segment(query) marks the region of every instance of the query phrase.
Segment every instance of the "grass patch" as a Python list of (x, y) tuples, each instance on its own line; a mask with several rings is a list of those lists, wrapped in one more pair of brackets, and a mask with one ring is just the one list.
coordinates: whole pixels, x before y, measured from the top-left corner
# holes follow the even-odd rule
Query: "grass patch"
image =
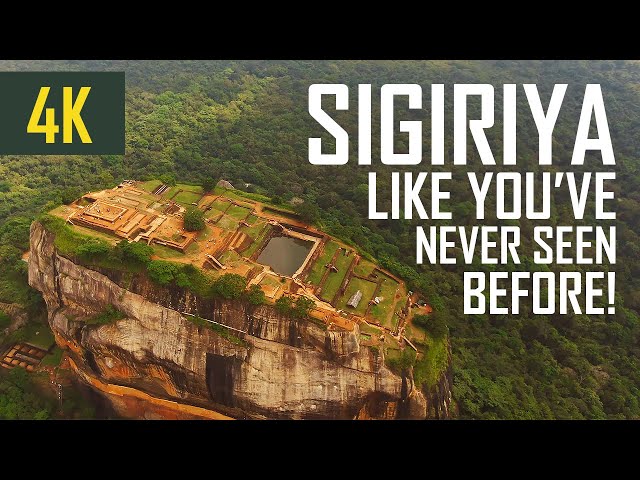
[(176, 191), (175, 187), (168, 187), (161, 195), (161, 197), (165, 199), (171, 199), (171, 198), (174, 194)]
[(151, 192), (155, 191), (156, 187), (157, 188), (164, 183), (163, 182), (159, 180), (151, 180), (144, 182), (141, 184), (141, 188), (146, 191)]
[(249, 215), (245, 220), (245, 222), (252, 226), (253, 225), (255, 224), (258, 219), (258, 217), (257, 216), (252, 214), (253, 215)]
[[(252, 229), (258, 227), (259, 225), (262, 227), (260, 233), (254, 238), (254, 242), (243, 252), (245, 256), (250, 257), (255, 253), (264, 242), (267, 237), (271, 231), (272, 227), (267, 223), (262, 224), (257, 224), (250, 228)], [(249, 236), (252, 235), (248, 232)]]
[(263, 232), (265, 228), (266, 222), (261, 221), (256, 223), (255, 223), (249, 227), (242, 226), (240, 230), (253, 240), (257, 240)]
[(48, 350), (55, 342), (53, 334), (48, 325), (37, 322), (29, 322), (21, 328), (13, 332), (7, 337), (7, 341), (28, 343), (46, 350)]
[(282, 208), (271, 207), (266, 205), (263, 209), (265, 213), (279, 216), (296, 220), (299, 220), (299, 216), (291, 210), (286, 210)]
[(181, 191), (173, 200), (184, 205), (190, 205), (199, 201), (201, 194), (198, 194), (186, 191)]
[[(367, 309), (368, 304), (372, 297), (376, 287), (375, 283), (352, 277), (346, 289), (345, 294), (341, 296), (338, 300), (336, 307), (347, 311), (354, 312), (363, 316)], [(356, 309), (353, 308), (346, 305), (351, 296), (359, 290), (362, 292), (362, 297)]]
[(246, 192), (239, 190), (230, 190), (219, 187), (215, 187), (214, 192), (216, 194), (221, 195), (238, 200), (248, 199), (254, 201), (273, 207), (276, 210), (281, 210), (285, 211), (293, 212), (293, 208), (286, 205), (277, 205), (272, 203), (270, 197), (257, 193), (252, 193)]
[(243, 259), (241, 257), (236, 251), (232, 250), (227, 250), (219, 257), (219, 261), (224, 264), (230, 264), (238, 261)]
[(430, 388), (434, 386), (448, 367), (449, 363), (448, 358), (448, 343), (447, 336), (440, 338), (428, 338), (418, 346), (424, 346), (423, 352), (419, 356), (414, 369), (414, 379), (416, 384)]
[(85, 323), (89, 325), (105, 325), (112, 324), (126, 317), (126, 315), (111, 305), (108, 305), (103, 311), (96, 315), (85, 320)]
[(184, 254), (174, 249), (161, 245), (155, 244), (151, 244), (154, 250), (154, 254), (158, 256), (159, 258), (163, 259), (167, 259), (179, 257), (183, 257)]
[(400, 285), (394, 280), (386, 276), (384, 279), (378, 296), (383, 297), (383, 300), (377, 305), (373, 305), (370, 311), (371, 315), (383, 325), (388, 325), (392, 322), (390, 316), (392, 313), (395, 301), (395, 296)]
[(272, 275), (264, 275), (264, 276), (260, 282), (260, 285), (271, 287), (271, 288), (276, 289), (282, 286), (282, 284), (279, 279), (280, 278), (277, 278)]
[(60, 347), (56, 345), (51, 353), (45, 356), (41, 361), (41, 365), (46, 366), (50, 366), (55, 367), (59, 365), (61, 361), (64, 352)]
[(226, 214), (236, 219), (241, 220), (242, 220), (248, 216), (250, 212), (251, 211), (247, 208), (235, 205), (231, 205), (227, 211)]
[(213, 330), (217, 334), (232, 343), (236, 345), (244, 347), (248, 347), (248, 343), (236, 334), (231, 330), (221, 325), (214, 323), (212, 323), (198, 316), (194, 317), (188, 316), (186, 318), (193, 323), (199, 327), (206, 328)]
[(211, 205), (212, 209), (221, 212), (225, 212), (230, 205), (231, 205), (229, 201), (228, 200), (224, 200), (217, 198), (219, 199), (214, 200)]
[(226, 215), (224, 215), (216, 222), (216, 226), (225, 230), (233, 231), (237, 230), (238, 226), (238, 221)]
[(359, 328), (362, 333), (370, 335), (372, 338), (376, 338), (380, 335), (381, 331), (379, 329), (367, 324), (363, 322), (359, 324)]
[(332, 241), (328, 241), (324, 246), (323, 252), (321, 254), (317, 259), (308, 275), (307, 280), (310, 283), (314, 285), (319, 285), (320, 282), (325, 271), (325, 265), (331, 261), (335, 252), (339, 246), (336, 242)]
[(176, 189), (194, 193), (199, 194), (198, 197), (203, 193), (203, 187), (198, 185), (182, 184), (177, 184), (175, 187)]
[(354, 274), (365, 277), (368, 277), (373, 271), (377, 267), (373, 263), (365, 259), (361, 259), (359, 263), (354, 268)]
[(331, 272), (328, 277), (322, 289), (321, 295), (324, 300), (330, 302), (340, 287), (345, 277), (350, 264), (353, 259), (353, 255), (345, 256), (341, 250), (336, 260), (335, 265), (339, 272)]

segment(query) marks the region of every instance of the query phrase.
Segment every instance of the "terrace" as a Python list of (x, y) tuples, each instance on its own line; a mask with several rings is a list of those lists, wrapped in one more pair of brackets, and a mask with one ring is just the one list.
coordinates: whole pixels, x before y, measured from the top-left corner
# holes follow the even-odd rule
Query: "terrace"
[[(217, 187), (213, 192), (205, 193), (201, 187), (184, 184), (169, 186), (156, 180), (147, 182), (126, 182), (113, 189), (90, 193), (68, 206), (60, 207), (51, 212), (77, 228), (115, 243), (123, 238), (133, 241), (142, 241), (154, 247), (155, 258), (196, 265), (212, 278), (225, 273), (234, 273), (246, 277), (248, 285), (259, 285), (270, 303), (285, 295), (294, 296), (305, 295), (317, 304), (311, 316), (331, 328), (353, 329), (353, 324), (360, 323), (363, 330), (376, 330), (400, 338), (411, 313), (406, 287), (402, 281), (359, 254), (356, 250), (302, 222), (286, 207), (270, 205), (267, 197)], [(187, 208), (198, 208), (204, 213), (205, 229), (200, 232), (187, 232), (184, 228), (183, 216)], [(370, 340), (376, 344), (378, 336), (372, 335)], [(357, 302), (348, 302), (355, 297), (359, 298)]]

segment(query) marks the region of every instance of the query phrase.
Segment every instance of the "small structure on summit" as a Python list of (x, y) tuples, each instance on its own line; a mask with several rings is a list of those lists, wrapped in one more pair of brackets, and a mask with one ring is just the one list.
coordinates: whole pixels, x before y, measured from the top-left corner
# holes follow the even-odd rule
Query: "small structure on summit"
[(354, 294), (352, 296), (347, 303), (347, 305), (353, 308), (357, 308), (362, 298), (362, 294), (361, 290), (359, 290)]

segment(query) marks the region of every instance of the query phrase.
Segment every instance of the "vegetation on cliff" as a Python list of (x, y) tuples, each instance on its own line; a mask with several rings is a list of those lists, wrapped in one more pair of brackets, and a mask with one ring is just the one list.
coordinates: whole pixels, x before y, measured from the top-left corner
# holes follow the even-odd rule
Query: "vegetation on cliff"
[[(225, 178), (241, 189), (234, 194), (279, 198), (281, 208), (291, 210), (294, 196), (304, 201), (298, 212), (317, 222), (320, 227), (357, 247), (428, 296), (429, 303), (439, 312), (446, 312), (453, 350), (454, 394), (461, 416), (476, 418), (636, 418), (640, 416), (640, 262), (640, 173), (638, 158), (640, 135), (640, 65), (636, 62), (453, 61), (449, 62), (270, 62), (266, 61), (162, 62), (4, 62), (0, 64), (7, 69), (127, 70), (127, 153), (123, 156), (7, 156), (0, 158), (0, 244), (26, 251), (30, 221), (50, 200), (56, 204), (68, 197), (69, 188), (81, 192), (107, 187), (124, 178), (158, 178), (175, 183), (176, 178), (196, 183), (212, 178)], [(416, 221), (368, 221), (366, 170), (354, 163), (339, 168), (310, 166), (306, 158), (308, 137), (320, 136), (330, 141), (307, 113), (307, 94), (309, 83), (372, 83), (375, 89), (385, 82), (422, 83), (444, 83), (448, 92), (454, 83), (537, 83), (545, 105), (554, 83), (570, 83), (555, 131), (553, 150), (561, 170), (569, 161), (585, 83), (601, 83), (617, 160), (618, 292), (615, 315), (560, 315), (536, 316), (524, 308), (519, 316), (462, 315), (462, 265), (416, 266), (414, 261)], [(533, 170), (538, 147), (535, 127), (524, 104), (518, 106), (518, 159)], [(34, 298), (25, 285), (25, 278), (14, 258), (9, 268), (0, 268), (0, 301), (9, 298), (27, 302)], [(552, 199), (553, 225), (573, 223), (562, 192)], [(462, 200), (450, 206), (459, 225), (474, 224), (473, 203)], [(337, 113), (340, 122), (355, 139), (357, 130), (356, 106), (353, 102), (349, 111)], [(464, 182), (452, 182), (452, 199), (472, 198)], [(379, 185), (380, 208), (390, 207), (389, 185)], [(444, 112), (449, 132), (453, 108), (448, 96)], [(495, 135), (489, 135), (489, 142), (499, 144), (500, 118), (496, 116)], [(531, 246), (524, 244), (524, 267), (530, 270)], [(381, 176), (388, 175), (392, 167), (373, 165)], [(524, 220), (519, 223), (525, 233), (531, 230), (532, 222)], [(396, 148), (406, 149), (406, 139), (398, 135)], [(447, 157), (452, 148), (452, 137), (444, 138)], [(432, 349), (436, 362), (443, 358), (437, 347)], [(398, 99), (398, 109), (406, 116), (406, 105)], [(430, 151), (429, 136), (425, 135), (424, 151)], [(378, 141), (374, 141), (373, 158), (378, 157)], [(380, 135), (377, 124), (373, 126), (374, 140)], [(486, 270), (493, 266), (473, 265), (473, 269)], [(498, 223), (495, 218), (487, 218), (486, 223)], [(502, 90), (496, 89), (498, 105)], [(420, 357), (414, 371), (419, 372)]]

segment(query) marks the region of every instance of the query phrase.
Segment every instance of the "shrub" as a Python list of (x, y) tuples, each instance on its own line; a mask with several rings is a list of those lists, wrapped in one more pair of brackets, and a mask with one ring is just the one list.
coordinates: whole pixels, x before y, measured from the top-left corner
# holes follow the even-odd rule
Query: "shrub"
[(118, 243), (116, 247), (116, 254), (123, 262), (131, 261), (136, 263), (145, 265), (149, 263), (154, 252), (153, 248), (143, 243), (137, 242), (130, 242), (124, 239)]
[(413, 319), (413, 324), (418, 327), (421, 328), (434, 338), (443, 338), (448, 333), (447, 320), (448, 315), (443, 311), (434, 311), (428, 315), (416, 315)]
[(165, 286), (174, 281), (178, 273), (178, 269), (177, 266), (171, 263), (163, 261), (151, 261), (147, 266), (147, 272), (151, 280), (157, 284)]
[(215, 188), (216, 184), (217, 183), (215, 179), (210, 177), (208, 177), (203, 180), (202, 185), (204, 193), (205, 192), (210, 192)]
[(281, 296), (275, 303), (275, 307), (278, 312), (284, 314), (288, 315), (292, 313), (293, 307), (293, 302), (290, 297), (286, 296)]
[(240, 297), (246, 289), (246, 279), (242, 276), (235, 274), (224, 274), (213, 283), (213, 293), (218, 296), (228, 299), (235, 299)]
[(109, 244), (105, 241), (97, 238), (92, 238), (83, 243), (78, 246), (76, 250), (76, 254), (83, 257), (92, 259), (98, 257), (103, 256), (110, 252), (111, 248)]
[(159, 175), (159, 180), (163, 182), (165, 184), (171, 186), (175, 186), (176, 184), (176, 179), (174, 175), (169, 173), (168, 173), (160, 176)]
[(247, 300), (253, 305), (261, 305), (265, 303), (266, 297), (262, 289), (259, 285), (252, 285), (246, 293)]
[(113, 323), (126, 317), (124, 313), (118, 310), (112, 305), (108, 305), (103, 311), (93, 317), (90, 318), (85, 321), (87, 324), (98, 325), (104, 325)]
[(315, 302), (312, 300), (302, 296), (297, 299), (293, 308), (293, 315), (298, 318), (302, 319), (307, 318), (310, 312), (315, 306)]

